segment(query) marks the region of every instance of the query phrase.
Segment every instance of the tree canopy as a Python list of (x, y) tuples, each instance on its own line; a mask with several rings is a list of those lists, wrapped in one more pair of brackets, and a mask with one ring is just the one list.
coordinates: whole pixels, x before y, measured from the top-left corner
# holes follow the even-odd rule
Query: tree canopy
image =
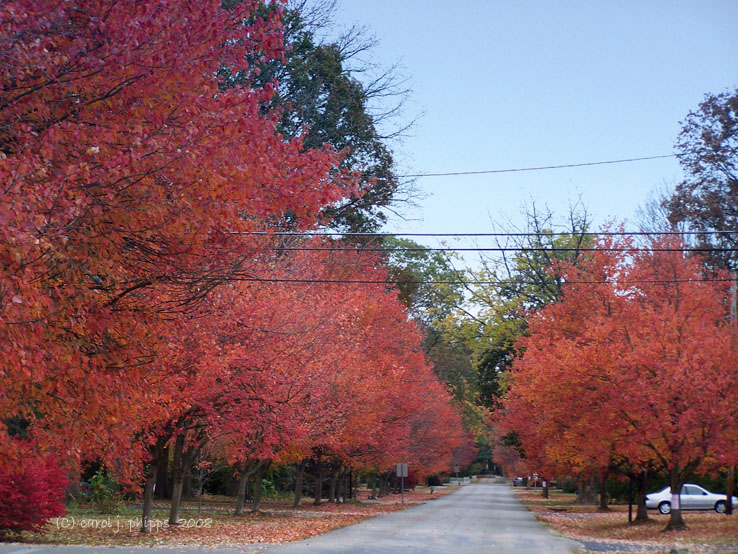
[[(349, 150), (315, 142), (297, 125), (288, 133), (273, 79), (256, 79), (270, 63), (284, 58), (281, 5), (242, 2), (102, 1), (93, 3), (16, 0), (2, 4), (0, 16), (8, 33), (0, 63), (0, 173), (4, 185), (0, 193), (0, 352), (3, 356), (0, 418), (4, 424), (0, 470), (21, 466), (28, 450), (56, 456), (72, 470), (85, 461), (97, 461), (134, 488), (145, 474), (148, 515), (154, 470), (171, 444), (181, 451), (197, 448), (236, 462), (305, 459), (319, 448), (347, 464), (384, 468), (400, 458), (414, 460), (429, 472), (445, 467), (466, 438), (454, 405), (420, 351), (421, 336), (391, 287), (355, 288), (338, 285), (360, 271), (387, 282), (383, 260), (321, 254), (321, 245), (269, 234), (287, 216), (294, 230), (311, 229), (325, 220), (321, 213), (362, 194), (365, 178), (349, 169)], [(413, 452), (413, 437), (434, 437), (435, 451)], [(421, 406), (427, 422), (417, 420)]]
[(320, 220), (336, 229), (348, 232), (375, 232), (387, 221), (382, 209), (400, 203), (408, 189), (408, 184), (398, 177), (390, 142), (402, 129), (388, 130), (390, 120), (400, 113), (408, 92), (402, 85), (402, 80), (395, 67), (377, 70), (361, 56), (371, 50), (373, 42), (362, 28), (353, 28), (333, 40), (324, 39), (334, 6), (332, 2), (305, 0), (288, 3), (285, 9), (275, 3), (265, 6), (264, 12), (280, 10), (285, 49), (281, 57), (259, 58), (255, 60), (258, 71), (245, 72), (228, 68), (223, 69), (228, 87), (243, 82), (261, 89), (273, 82), (279, 83), (277, 93), (269, 99), (268, 109), (280, 111), (279, 131), (288, 137), (304, 136), (303, 149), (320, 149), (327, 144), (343, 154), (340, 167), (357, 172), (359, 191), (347, 191), (345, 200), (323, 207)]
[[(698, 239), (701, 244), (717, 249), (710, 254), (713, 263), (723, 267), (738, 268), (738, 260), (734, 251), (738, 245), (735, 235), (710, 233), (716, 231), (732, 231), (738, 228), (738, 89), (718, 94), (708, 94), (696, 110), (687, 114), (675, 146), (676, 153), (685, 175), (684, 179), (666, 202), (669, 218), (672, 223), (685, 223), (688, 229), (700, 232)], [(718, 249), (733, 249), (728, 251)]]
[[(735, 461), (733, 425), (736, 415), (736, 337), (727, 310), (728, 287), (721, 281), (703, 281), (701, 261), (680, 251), (679, 240), (656, 241), (652, 250), (628, 252), (628, 241), (600, 240), (601, 249), (579, 267), (567, 270), (562, 300), (536, 311), (530, 318), (529, 337), (523, 339), (524, 354), (513, 364), (510, 393), (504, 403), (508, 424), (518, 435), (527, 456), (538, 468), (575, 473), (621, 466), (640, 473), (655, 468), (670, 476), (671, 490), (678, 494), (683, 483), (698, 470), (707, 471)], [(670, 528), (684, 525), (675, 505)]]

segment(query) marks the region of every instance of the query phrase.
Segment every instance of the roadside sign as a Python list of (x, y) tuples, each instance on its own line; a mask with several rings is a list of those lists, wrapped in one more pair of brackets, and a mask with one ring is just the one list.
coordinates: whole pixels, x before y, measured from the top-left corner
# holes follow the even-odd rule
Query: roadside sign
[(404, 504), (404, 478), (408, 476), (408, 463), (401, 463), (396, 465), (396, 475), (400, 478), (401, 484), (401, 490), (402, 504)]

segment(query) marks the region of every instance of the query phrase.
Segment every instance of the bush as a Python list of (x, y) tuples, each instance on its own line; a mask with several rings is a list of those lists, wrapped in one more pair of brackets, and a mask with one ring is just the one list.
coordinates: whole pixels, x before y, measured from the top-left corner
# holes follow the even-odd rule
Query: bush
[(68, 480), (53, 455), (39, 459), (32, 447), (23, 445), (20, 449), (26, 457), (21, 467), (10, 468), (0, 467), (0, 535), (13, 532), (30, 531), (35, 532), (41, 530), (49, 519), (65, 514), (64, 499), (64, 490)]
[(559, 481), (559, 487), (563, 492), (568, 493), (576, 493), (578, 489), (578, 485), (576, 479), (572, 477), (565, 477)]
[(106, 473), (99, 469), (90, 480), (88, 493), (91, 501), (101, 513), (106, 514), (116, 513), (120, 505), (120, 489), (116, 482)]
[(262, 492), (261, 491), (262, 496), (267, 497), (275, 497), (277, 492), (276, 490), (274, 481), (266, 478), (263, 478), (261, 482)]
[(467, 476), (471, 476), (478, 475), (482, 474), (485, 467), (482, 463), (476, 462), (469, 466), (465, 472)]
[(442, 484), (440, 477), (437, 475), (430, 475), (427, 480), (428, 486), (441, 486)]

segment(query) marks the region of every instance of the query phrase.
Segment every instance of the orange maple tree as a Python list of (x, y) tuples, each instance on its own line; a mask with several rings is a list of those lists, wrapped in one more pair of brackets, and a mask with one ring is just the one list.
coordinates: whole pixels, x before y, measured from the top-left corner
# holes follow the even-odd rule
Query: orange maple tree
[[(239, 308), (228, 319), (249, 321), (232, 336), (247, 340), (258, 357), (246, 364), (254, 375), (247, 380), (252, 391), (259, 389), (264, 398), (259, 404), (263, 416), (226, 418), (222, 425), (242, 431), (226, 433), (236, 438), (233, 459), (253, 465), (264, 457), (279, 461), (299, 462), (311, 458), (331, 460), (332, 465), (350, 469), (388, 467), (400, 460), (417, 462), (415, 468), (426, 472), (447, 464), (453, 449), (465, 438), (458, 413), (450, 405), (450, 398), (419, 350), (423, 338), (391, 287), (381, 284), (389, 281), (387, 269), (376, 259), (359, 252), (327, 252), (319, 251), (294, 252), (265, 266), (273, 282), (247, 284), (249, 300), (228, 303)], [(421, 445), (425, 436), (436, 447), (423, 457), (412, 453), (409, 445)], [(351, 282), (365, 279), (381, 283), (367, 286)], [(315, 240), (302, 246), (319, 248), (327, 245)], [(296, 272), (305, 283), (288, 283)], [(246, 442), (242, 437), (259, 437)]]
[[(278, 131), (279, 114), (266, 109), (277, 85), (226, 87), (219, 76), (257, 72), (251, 64), (282, 56), (280, 8), (264, 9), (260, 0), (233, 3), (117, 0), (54, 2), (50, 0), (10, 0), (0, 5), (0, 20), (6, 32), (0, 60), (0, 290), (1, 420), (16, 422), (38, 451), (53, 451), (70, 467), (97, 459), (122, 482), (136, 484), (145, 466), (143, 531), (149, 527), (155, 471), (169, 445), (175, 447), (175, 488), (181, 491), (181, 477), (194, 452), (202, 449), (244, 468), (324, 456), (342, 467), (386, 469), (398, 461), (410, 461), (416, 470), (437, 471), (467, 443), (459, 414), (420, 351), (421, 334), (402, 306), (381, 260), (358, 253), (290, 250), (287, 238), (263, 233), (264, 229), (304, 229), (315, 224), (317, 214), (347, 195), (357, 195), (353, 177), (338, 171), (342, 154), (328, 149), (304, 149), (302, 139), (286, 140)], [(18, 469), (27, 456), (8, 432), (0, 432), (0, 465)], [(341, 282), (367, 278), (381, 283), (362, 287)], [(177, 520), (176, 493), (170, 519)]]
[[(11, 0), (0, 5), (0, 19), (5, 33), (0, 60), (0, 278), (0, 354), (3, 358), (0, 418), (21, 418), (45, 448), (68, 452), (72, 459), (101, 458), (114, 466), (131, 447), (131, 437), (140, 427), (140, 420), (167, 416), (177, 395), (160, 396), (170, 368), (160, 361), (167, 358), (172, 322), (227, 279), (244, 278), (254, 248), (246, 232), (278, 220), (288, 211), (303, 225), (309, 225), (314, 214), (353, 188), (331, 172), (338, 164), (340, 155), (329, 150), (303, 150), (300, 140), (285, 141), (276, 130), (276, 117), (262, 109), (274, 87), (222, 89), (216, 76), (221, 67), (243, 72), (253, 71), (247, 60), (281, 56), (279, 10), (257, 10), (261, 2), (250, 0), (225, 9), (216, 1), (185, 3), (171, 0), (66, 2)], [(3, 455), (12, 447), (3, 432)]]
[[(736, 419), (736, 338), (727, 316), (727, 287), (724, 281), (704, 278), (699, 259), (687, 257), (680, 242), (667, 240), (654, 243), (650, 250), (627, 252), (629, 244), (605, 239), (587, 262), (569, 270), (563, 299), (530, 317), (530, 336), (523, 340), (524, 354), (515, 364), (505, 408), (507, 423), (517, 432), (527, 457), (542, 468), (579, 473), (618, 466), (636, 474), (653, 468), (669, 476), (672, 489), (677, 495), (683, 483), (696, 471), (709, 471), (735, 459), (735, 445), (731, 430)], [(682, 513), (674, 503), (669, 528), (683, 527)]]
[[(188, 434), (208, 441), (209, 454), (236, 466), (241, 476), (237, 513), (243, 512), (246, 482), (272, 462), (302, 464), (307, 459), (339, 469), (387, 469), (398, 461), (410, 462), (416, 470), (430, 472), (447, 469), (453, 450), (466, 440), (457, 411), (452, 407), (450, 397), (425, 360), (419, 347), (423, 339), (388, 282), (388, 274), (377, 259), (355, 252), (321, 250), (333, 241), (301, 241), (302, 247), (273, 245), (288, 240), (259, 236), (259, 252), (250, 262), (251, 280), (229, 282), (212, 292), (169, 337), (171, 377), (161, 395), (165, 396), (175, 389), (178, 409), (171, 408), (141, 439), (152, 448), (151, 459), (158, 461), (165, 445)], [(147, 499), (151, 496), (154, 472), (150, 466)], [(367, 286), (351, 282), (367, 278), (380, 283)]]

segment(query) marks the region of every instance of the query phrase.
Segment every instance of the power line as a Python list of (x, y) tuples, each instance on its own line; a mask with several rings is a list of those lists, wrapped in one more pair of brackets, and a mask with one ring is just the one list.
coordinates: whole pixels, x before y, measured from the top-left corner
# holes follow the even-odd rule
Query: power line
[[(538, 285), (542, 283), (533, 281), (518, 281), (512, 282), (500, 280), (407, 280), (384, 280), (342, 279), (298, 279), (260, 278), (255, 277), (246, 281), (265, 283), (323, 284), (374, 284), (378, 285), (429, 284), (439, 285), (444, 284), (477, 285), (507, 286), (512, 285)], [(677, 279), (635, 280), (618, 282), (598, 280), (563, 281), (562, 285), (586, 285), (603, 284), (614, 285), (661, 284), (690, 283), (733, 282), (732, 278), (720, 278), (716, 279)]]
[(515, 232), (493, 233), (396, 233), (342, 232), (322, 231), (318, 232), (304, 231), (255, 231), (240, 233), (238, 234), (261, 236), (312, 237), (364, 237), (368, 238), (415, 237), (438, 237), (442, 238), (469, 237), (537, 237), (566, 236), (575, 236), (580, 237), (591, 236), (595, 237), (602, 236), (684, 236), (707, 235), (727, 235), (738, 234), (738, 230), (730, 230), (728, 231), (660, 231), (656, 232), (640, 231), (602, 232)]
[(400, 175), (397, 177), (406, 178), (437, 177), (448, 176), (478, 175), (537, 171), (602, 165), (611, 164), (617, 164), (676, 157), (674, 153), (668, 155), (664, 155), (612, 160), (569, 164), (531, 167), (474, 171), (465, 171), (432, 173), (424, 173)]
[(319, 251), (342, 252), (385, 252), (389, 253), (394, 252), (595, 252), (599, 251), (616, 252), (738, 252), (737, 248), (713, 248), (705, 247), (683, 248), (651, 248), (635, 247), (631, 248), (615, 247), (519, 247), (466, 247), (462, 248), (444, 247), (394, 247), (390, 248), (372, 247), (357, 247), (353, 248), (341, 247), (288, 247), (273, 246), (271, 247), (254, 247), (253, 250), (268, 251), (284, 251), (288, 252), (299, 251)]

